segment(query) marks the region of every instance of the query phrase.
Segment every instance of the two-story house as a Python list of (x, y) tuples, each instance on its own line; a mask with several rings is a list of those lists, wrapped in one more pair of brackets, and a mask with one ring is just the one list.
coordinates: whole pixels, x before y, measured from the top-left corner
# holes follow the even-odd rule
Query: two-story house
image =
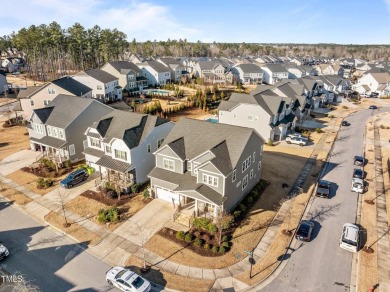
[(352, 86), (353, 89), (361, 94), (365, 94), (368, 95), (372, 93), (378, 93), (378, 97), (390, 96), (390, 73), (386, 72), (380, 72), (378, 73), (366, 73), (356, 81), (358, 82)]
[(4, 71), (0, 70), (0, 94), (3, 94), (4, 92), (5, 87), (8, 85), (7, 78), (6, 80), (6, 75)]
[(131, 62), (127, 61), (114, 61), (112, 62), (108, 62), (100, 68), (102, 70), (118, 78), (118, 84), (124, 89), (128, 91), (141, 91), (149, 86), (146, 78), (142, 74), (142, 70), (138, 66)]
[(122, 89), (119, 85), (119, 79), (111, 74), (104, 71), (100, 69), (92, 69), (85, 71), (81, 71), (72, 77), (76, 80), (92, 89), (92, 97), (104, 103), (116, 100), (122, 100)]
[(288, 71), (283, 65), (279, 64), (266, 64), (261, 67), (264, 73), (263, 76), (263, 82), (270, 84), (274, 84), (284, 79), (288, 79), (289, 72)]
[(166, 138), (162, 146), (155, 152), (156, 166), (149, 174), (152, 192), (155, 198), (171, 202), (179, 211), (182, 207), (193, 210), (195, 216), (208, 215), (216, 217), (221, 209), (230, 213), (260, 180), (262, 153), (264, 140), (253, 129), (198, 120), (181, 118)]
[(294, 64), (286, 64), (285, 67), (288, 71), (288, 79), (295, 79), (300, 78), (306, 75), (306, 71), (299, 66)]
[(56, 97), (46, 107), (34, 110), (29, 121), (30, 123), (28, 127), (31, 149), (35, 151), (41, 151), (43, 156), (60, 165), (65, 161), (78, 161), (84, 159), (83, 151), (85, 146), (85, 138), (84, 134), (86, 130), (91, 124), (102, 116), (113, 110), (112, 108), (93, 99), (80, 98), (61, 94)]
[(268, 90), (258, 93), (245, 94), (241, 93), (233, 93), (228, 101), (222, 101), (218, 108), (219, 116), (219, 123), (234, 125), (252, 128), (256, 130), (264, 140), (278, 141), (282, 139), (287, 135), (287, 131), (292, 129), (296, 126), (294, 122), (295, 118), (296, 100), (280, 96), (270, 90)]
[(146, 61), (141, 64), (137, 65), (142, 69), (142, 73), (144, 77), (148, 79), (148, 84), (154, 86), (160, 85), (164, 85), (171, 82), (172, 78), (171, 73), (171, 69), (163, 64), (154, 60), (149, 60), (151, 61)]
[(224, 83), (226, 82), (225, 69), (219, 62), (215, 61), (200, 61), (195, 65), (196, 75), (197, 77), (201, 78), (207, 83)]
[(147, 181), (149, 173), (155, 165), (155, 158), (153, 154), (160, 147), (168, 133), (172, 130), (174, 123), (156, 116), (135, 113), (115, 110), (98, 119), (85, 131), (86, 139), (86, 147), (84, 151), (86, 163), (97, 170), (100, 174), (100, 183), (109, 182), (117, 186), (121, 189), (126, 190), (134, 183), (141, 184)]
[(171, 69), (171, 77), (172, 81), (176, 82), (180, 82), (184, 76), (187, 78), (189, 78), (189, 74), (186, 70), (184, 66), (177, 60), (173, 58), (158, 58), (157, 61), (169, 68)]
[(262, 69), (258, 66), (254, 64), (250, 63), (246, 63), (248, 64), (241, 64), (234, 66), (232, 70), (233, 74), (235, 74), (240, 83), (245, 84), (261, 84), (263, 79), (263, 73)]
[(66, 76), (47, 83), (41, 86), (34, 86), (28, 87), (24, 90), (20, 90), (17, 97), (19, 101), (20, 105), (16, 110), (22, 112), (22, 116), (26, 119), (30, 119), (33, 110), (47, 106), (54, 98), (61, 94), (81, 97), (88, 98), (92, 98), (92, 89), (87, 86), (68, 76)]

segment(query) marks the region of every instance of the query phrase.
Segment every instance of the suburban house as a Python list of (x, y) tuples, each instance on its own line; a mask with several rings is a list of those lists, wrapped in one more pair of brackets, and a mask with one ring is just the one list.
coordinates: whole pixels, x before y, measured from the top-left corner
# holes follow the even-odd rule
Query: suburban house
[(378, 93), (378, 97), (386, 97), (390, 95), (390, 73), (386, 72), (381, 72), (379, 73), (365, 73), (362, 77), (358, 78), (357, 82), (352, 86), (353, 90), (359, 92), (359, 94), (368, 95), (372, 93)]
[(240, 64), (233, 67), (232, 72), (236, 75), (238, 80), (243, 84), (261, 84), (263, 79), (263, 70), (258, 66), (254, 64), (249, 63), (247, 64)]
[(300, 78), (306, 75), (306, 71), (301, 68), (301, 67), (294, 64), (286, 64), (285, 67), (288, 71), (288, 79), (295, 79)]
[(159, 62), (152, 60), (150, 61), (146, 61), (141, 64), (137, 65), (142, 69), (142, 72), (143, 76), (147, 78), (149, 86), (150, 85), (155, 86), (160, 85), (164, 85), (172, 81), (171, 74), (171, 69), (168, 67)]
[(323, 103), (327, 102), (327, 96), (323, 94), (323, 81), (322, 81), (317, 77), (319, 76), (304, 76), (304, 77), (297, 79), (298, 83), (302, 85), (303, 85), (304, 91), (304, 95), (306, 96), (308, 104), (310, 100), (310, 106), (307, 105), (306, 109), (308, 110), (308, 114), (310, 114), (310, 110), (319, 108)]
[(8, 71), (7, 72), (11, 73), (20, 71), (21, 67), (24, 65), (24, 61), (23, 58), (15, 57), (9, 57), (2, 60), (0, 60), (0, 67), (4, 68)]
[(357, 77), (361, 77), (364, 73), (373, 68), (375, 67), (372, 64), (362, 63), (358, 65), (357, 65), (355, 69), (355, 72), (352, 74)]
[(173, 58), (160, 58), (156, 60), (170, 69), (171, 69), (171, 77), (172, 81), (176, 82), (180, 82), (181, 81), (183, 76), (186, 76), (184, 77), (189, 78), (189, 74), (186, 70), (184, 66), (177, 60)]
[(112, 108), (93, 99), (89, 99), (66, 95), (61, 94), (52, 100), (49, 105), (43, 108), (33, 110), (33, 113), (29, 120), (30, 123), (28, 127), (31, 149), (34, 151), (41, 151), (43, 157), (46, 157), (56, 163), (61, 165), (64, 161), (78, 161), (84, 159), (83, 151), (85, 144), (85, 138), (84, 134), (86, 130), (91, 124), (102, 116), (113, 110)]
[(118, 78), (118, 84), (124, 89), (128, 91), (142, 91), (143, 89), (148, 87), (148, 83), (146, 78), (142, 74), (142, 70), (138, 66), (131, 62), (127, 61), (117, 61), (113, 62), (108, 62), (100, 68), (102, 70)]
[(219, 62), (215, 61), (199, 61), (195, 66), (196, 72), (196, 76), (203, 79), (205, 83), (224, 83), (226, 82), (225, 71), (225, 67), (222, 66)]
[(41, 86), (34, 86), (28, 87), (24, 90), (20, 90), (17, 97), (19, 101), (19, 103), (14, 110), (22, 112), (22, 114), (25, 119), (29, 119), (35, 109), (41, 108), (46, 106), (56, 97), (61, 94), (65, 95), (69, 95), (81, 97), (86, 98), (92, 98), (92, 89), (87, 86), (68, 76), (66, 76), (47, 83)]
[(150, 173), (152, 194), (159, 199), (171, 202), (179, 213), (182, 209), (191, 210), (193, 216), (205, 216), (216, 217), (221, 210), (231, 212), (260, 180), (263, 145), (264, 141), (254, 129), (191, 119), (181, 118), (166, 138), (162, 146), (154, 153), (156, 158), (156, 166)]
[(108, 182), (122, 190), (127, 191), (132, 184), (142, 184), (149, 180), (148, 175), (155, 165), (155, 158), (153, 154), (161, 145), (168, 133), (172, 130), (174, 123), (162, 118), (150, 115), (127, 112), (119, 110), (113, 110), (93, 123), (85, 132), (86, 138), (86, 147), (84, 151), (86, 163), (100, 173), (100, 183)]
[(6, 77), (6, 73), (5, 75), (4, 71), (0, 71), (0, 94), (3, 94), (5, 90), (8, 90), (8, 83)]
[(286, 137), (288, 130), (294, 129), (295, 125), (295, 112), (299, 103), (291, 98), (280, 96), (270, 90), (266, 90), (262, 92), (251, 92), (250, 94), (238, 93), (233, 93), (228, 101), (223, 100), (218, 108), (219, 116), (219, 123), (252, 128), (256, 130), (261, 137), (265, 140), (279, 141)]
[(92, 89), (92, 97), (104, 103), (116, 100), (122, 100), (122, 89), (119, 85), (119, 81), (117, 77), (100, 69), (93, 69), (85, 71), (81, 71), (72, 77), (76, 80)]
[(283, 65), (279, 64), (266, 64), (261, 67), (264, 73), (263, 78), (263, 82), (270, 84), (274, 84), (279, 81), (283, 79), (288, 79), (289, 72), (288, 71)]

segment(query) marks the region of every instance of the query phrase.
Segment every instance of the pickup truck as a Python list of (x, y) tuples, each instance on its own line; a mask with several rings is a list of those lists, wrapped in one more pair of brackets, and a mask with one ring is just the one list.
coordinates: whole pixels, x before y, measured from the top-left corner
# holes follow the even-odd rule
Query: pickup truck
[(303, 137), (295, 137), (287, 136), (286, 139), (287, 144), (296, 144), (302, 146), (306, 145), (307, 141), (307, 138)]
[(329, 198), (330, 190), (330, 182), (324, 180), (320, 180), (318, 183), (317, 187), (316, 196), (325, 198)]

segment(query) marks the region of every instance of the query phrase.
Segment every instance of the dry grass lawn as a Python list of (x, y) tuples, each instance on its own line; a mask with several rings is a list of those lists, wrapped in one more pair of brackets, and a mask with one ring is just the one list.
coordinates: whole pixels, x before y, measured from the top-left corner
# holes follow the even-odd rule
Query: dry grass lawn
[(39, 177), (33, 174), (26, 172), (22, 170), (18, 170), (14, 172), (6, 176), (6, 177), (10, 179), (16, 183), (22, 185), (32, 191), (38, 194), (43, 195), (44, 195), (57, 188), (59, 183), (67, 174), (57, 178), (53, 178), (53, 186), (46, 189), (38, 189), (37, 186), (37, 181)]
[(11, 83), (15, 86), (25, 87), (27, 84), (28, 88), (30, 86), (37, 86), (45, 84), (43, 83), (45, 82), (35, 81), (31, 79), (27, 78), (26, 78), (22, 75), (12, 75), (8, 74), (6, 78), (7, 78), (7, 82)]
[(21, 126), (16, 126), (8, 128), (4, 128), (1, 122), (0, 131), (0, 160), (4, 159), (4, 158), (21, 150), (26, 149), (30, 147), (29, 139), (29, 135), (23, 135), (28, 132), (25, 127)]
[(0, 195), (5, 197), (12, 201), (13, 202), (19, 205), (24, 205), (32, 201), (30, 198), (23, 194), (22, 194), (15, 190), (6, 186), (1, 186), (0, 189)]
[(132, 216), (144, 207), (150, 201), (144, 200), (143, 195), (138, 195), (134, 197), (128, 202), (116, 208), (120, 209), (121, 216), (121, 221), (107, 225), (103, 223), (98, 222), (97, 217), (98, 211), (102, 209), (106, 209), (110, 207), (105, 204), (89, 198), (80, 195), (71, 201), (67, 203), (65, 207), (69, 210), (83, 217), (87, 218), (91, 220), (95, 223), (105, 227), (112, 231), (119, 227), (123, 223)]
[(70, 220), (67, 222), (72, 224), (66, 228), (64, 226), (65, 221), (63, 217), (54, 212), (51, 212), (44, 217), (45, 221), (61, 230), (71, 236), (75, 238), (80, 242), (90, 246), (94, 246), (101, 241), (101, 238), (97, 235), (93, 233), (81, 226), (76, 223), (74, 223)]
[[(159, 269), (156, 267), (152, 267), (150, 271), (146, 274), (143, 274), (142, 276), (152, 282), (168, 288), (173, 289), (178, 291), (193, 292), (203, 292), (209, 291), (213, 285), (214, 281), (209, 280), (191, 279), (193, 278), (179, 276)], [(140, 268), (143, 267), (143, 261), (135, 256), (131, 256), (126, 260), (126, 265), (139, 274), (141, 274)]]
[(195, 107), (193, 108), (187, 108), (179, 112), (167, 115), (169, 120), (176, 122), (182, 117), (194, 119), (200, 119), (198, 118), (203, 117), (208, 114), (207, 113), (201, 109)]

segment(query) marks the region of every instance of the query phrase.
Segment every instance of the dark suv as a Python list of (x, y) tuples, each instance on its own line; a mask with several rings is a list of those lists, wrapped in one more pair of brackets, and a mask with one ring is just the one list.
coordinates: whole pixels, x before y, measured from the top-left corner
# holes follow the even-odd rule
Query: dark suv
[(71, 188), (75, 185), (81, 182), (86, 180), (88, 177), (88, 172), (87, 170), (82, 168), (83, 169), (79, 169), (71, 173), (64, 179), (60, 182), (60, 185), (65, 188)]

